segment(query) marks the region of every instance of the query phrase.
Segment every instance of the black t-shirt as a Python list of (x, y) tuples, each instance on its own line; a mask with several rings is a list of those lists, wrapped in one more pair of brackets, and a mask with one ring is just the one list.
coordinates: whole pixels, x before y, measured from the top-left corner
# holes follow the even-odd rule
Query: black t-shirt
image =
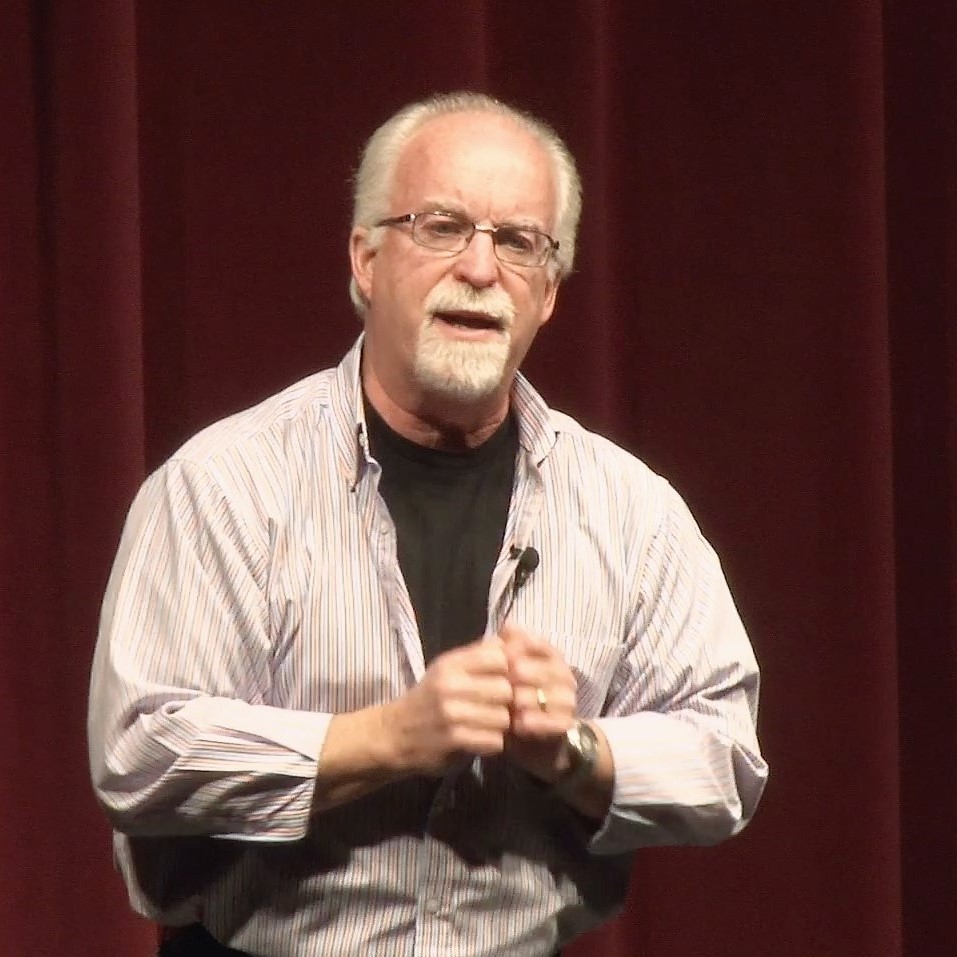
[(416, 615), (426, 663), (443, 651), (478, 639), (485, 631), (490, 580), (502, 543), (513, 483), (519, 430), (510, 414), (492, 436), (478, 448), (459, 451), (435, 450), (418, 445), (393, 432), (366, 400), (365, 407), (370, 450), (382, 469), (379, 488), (396, 526), (398, 559)]

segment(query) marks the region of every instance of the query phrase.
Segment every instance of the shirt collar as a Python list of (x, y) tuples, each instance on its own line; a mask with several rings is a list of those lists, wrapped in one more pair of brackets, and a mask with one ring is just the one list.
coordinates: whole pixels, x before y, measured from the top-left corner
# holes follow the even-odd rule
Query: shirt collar
[[(333, 436), (342, 469), (351, 487), (355, 488), (362, 473), (370, 461), (367, 429), (362, 395), (361, 372), (361, 355), (365, 334), (361, 334), (335, 370), (330, 397), (330, 408)], [(536, 466), (540, 466), (556, 443), (558, 431), (549, 407), (541, 396), (522, 374), (517, 373), (511, 392), (511, 404), (517, 420), (519, 432), (519, 444)]]

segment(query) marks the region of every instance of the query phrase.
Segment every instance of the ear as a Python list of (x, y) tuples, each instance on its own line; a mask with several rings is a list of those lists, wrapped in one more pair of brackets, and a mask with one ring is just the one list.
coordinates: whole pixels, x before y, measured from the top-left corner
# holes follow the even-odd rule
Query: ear
[(549, 320), (553, 312), (556, 303), (558, 290), (561, 279), (557, 275), (553, 278), (548, 278), (544, 296), (539, 325), (542, 326)]
[(378, 249), (369, 243), (369, 230), (364, 227), (355, 227), (350, 234), (349, 250), (352, 274), (359, 289), (363, 296), (367, 301), (371, 299), (371, 295), (375, 256)]

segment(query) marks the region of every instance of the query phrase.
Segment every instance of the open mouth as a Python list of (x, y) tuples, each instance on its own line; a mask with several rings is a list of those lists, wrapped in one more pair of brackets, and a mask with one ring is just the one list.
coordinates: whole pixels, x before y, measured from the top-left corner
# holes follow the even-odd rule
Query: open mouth
[(433, 318), (456, 328), (480, 331), (501, 331), (503, 323), (499, 319), (480, 312), (457, 311), (449, 312), (435, 312)]

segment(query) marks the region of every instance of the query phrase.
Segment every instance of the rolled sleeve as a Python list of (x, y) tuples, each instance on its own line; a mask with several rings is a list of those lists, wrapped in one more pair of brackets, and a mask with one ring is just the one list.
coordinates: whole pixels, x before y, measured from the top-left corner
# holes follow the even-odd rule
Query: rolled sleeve
[(759, 682), (757, 662), (716, 557), (678, 496), (672, 492), (662, 523), (644, 555), (639, 578), (640, 608), (603, 716), (595, 720), (608, 741), (614, 767), (614, 786), (610, 810), (589, 844), (593, 853), (612, 854), (660, 844), (714, 844), (739, 832), (754, 815), (769, 773), (759, 748), (756, 731)]
[(132, 505), (105, 598), (92, 674), (89, 716), (89, 747), (92, 778), (97, 796), (118, 832), (136, 836), (205, 835), (268, 841), (296, 840), (308, 829), (319, 757), (332, 716), (270, 706), (271, 652), (266, 593), (267, 543), (204, 470), (175, 460), (149, 479)]

